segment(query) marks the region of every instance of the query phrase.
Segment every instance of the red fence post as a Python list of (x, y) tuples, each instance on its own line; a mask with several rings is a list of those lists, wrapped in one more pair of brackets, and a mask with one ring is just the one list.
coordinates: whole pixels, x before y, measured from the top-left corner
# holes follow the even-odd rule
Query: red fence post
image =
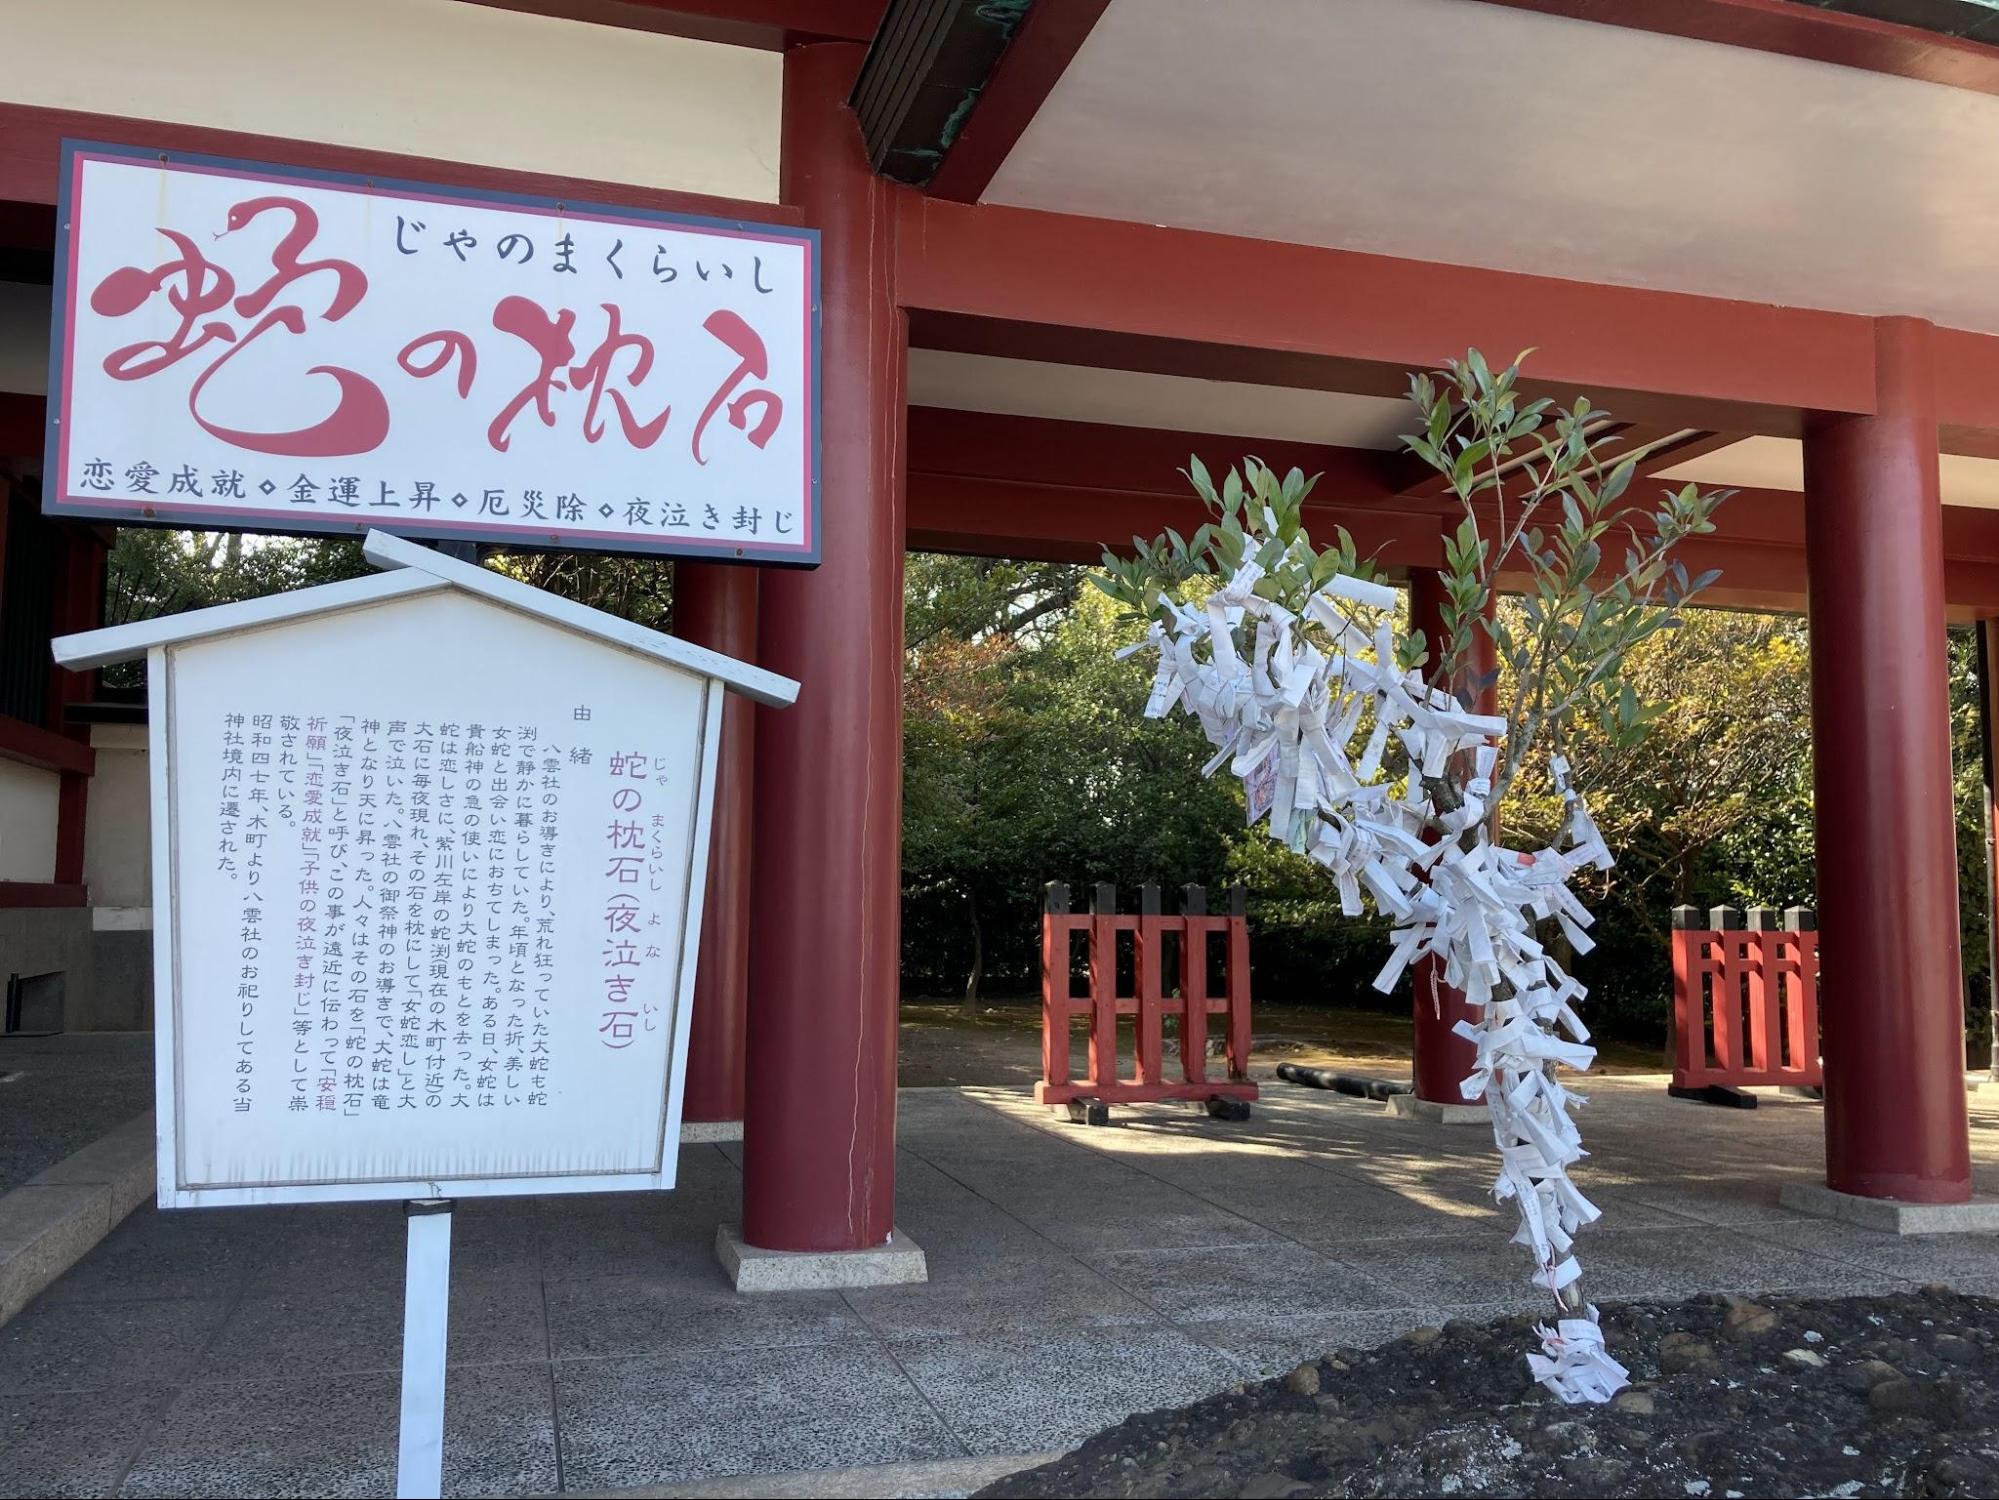
[(1702, 976), (1699, 969), (1705, 935), (1698, 909), (1691, 906), (1677, 906), (1672, 911), (1671, 952), (1673, 978), (1672, 1017), (1674, 1047), (1673, 1087), (1699, 1088), (1698, 1075), (1705, 1058), (1706, 1023)]
[(1116, 887), (1110, 883), (1100, 883), (1094, 887), (1091, 912), (1089, 969), (1090, 973), (1091, 1025), (1089, 1052), (1091, 1085), (1100, 1090), (1116, 1082), (1117, 988), (1116, 937)]
[(1162, 953), (1168, 921), (1160, 912), (1160, 893), (1156, 884), (1142, 884), (1140, 892), (1140, 920), (1136, 938), (1134, 972), (1137, 1006), (1134, 1029), (1137, 1081), (1144, 1086), (1164, 1083), (1162, 1068), (1163, 996)]
[(1713, 907), (1703, 927), (1699, 911), (1684, 906), (1674, 910), (1672, 935), (1674, 1046), (1673, 1091), (1739, 1090), (1754, 1086), (1819, 1087), (1823, 1076), (1819, 1050), (1818, 948), (1814, 914), (1804, 908), (1788, 908), (1781, 922), (1772, 908), (1751, 908), (1745, 928), (1743, 914), (1729, 907)]
[(1228, 929), (1228, 1058), (1230, 1079), (1240, 1081), (1247, 1079), (1252, 1041), (1250, 1006), (1250, 975), (1246, 913), (1246, 889), (1239, 883), (1231, 887)]
[(1797, 981), (1799, 1002), (1790, 1008), (1791, 1056), (1800, 1074), (1799, 1085), (1823, 1089), (1824, 1080), (1821, 1045), (1820, 1016), (1819, 943), (1814, 909), (1793, 906), (1784, 910), (1784, 928), (1795, 944)]
[[(1087, 915), (1070, 914), (1068, 886), (1053, 882), (1045, 888), (1042, 945), (1042, 1076), (1034, 1092), (1039, 1103), (1058, 1105), (1084, 1099), (1126, 1103), (1171, 1100), (1254, 1100), (1259, 1091), (1247, 1074), (1252, 1037), (1245, 891), (1234, 889), (1229, 916), (1208, 916), (1204, 890), (1197, 885), (1184, 888), (1184, 915), (1162, 915), (1157, 887), (1142, 886), (1138, 914), (1117, 915), (1115, 886), (1096, 885)], [(1181, 1076), (1168, 1079), (1164, 1062), (1163, 1035), (1166, 1009), (1164, 948), (1167, 934), (1179, 934)], [(1209, 1080), (1206, 1067), (1208, 1016), (1226, 1016), (1227, 1065), (1225, 1078)], [(1088, 1078), (1073, 1079), (1070, 1058), (1070, 1023), (1080, 1010), (1091, 1020)], [(1228, 971), (1224, 994), (1210, 997), (1207, 979), (1207, 939), (1210, 932), (1226, 935)], [(1071, 995), (1071, 933), (1089, 933), (1089, 992), (1084, 998)], [(1120, 1076), (1117, 1054), (1119, 1017), (1134, 1018), (1135, 1077)], [(1126, 931), (1134, 937), (1134, 986), (1131, 994), (1119, 993), (1118, 937)]]
[(1070, 894), (1066, 883), (1049, 882), (1044, 891), (1042, 950), (1042, 1078), (1045, 1084), (1063, 1084), (1068, 1081), (1070, 1052), (1069, 1024), (1071, 977), (1070, 948)]
[(1191, 1084), (1205, 1081), (1208, 1004), (1207, 985), (1207, 938), (1206, 895), (1204, 887), (1191, 884), (1183, 888), (1184, 927), (1181, 949), (1181, 983), (1182, 1011), (1180, 1045), (1183, 1080)]

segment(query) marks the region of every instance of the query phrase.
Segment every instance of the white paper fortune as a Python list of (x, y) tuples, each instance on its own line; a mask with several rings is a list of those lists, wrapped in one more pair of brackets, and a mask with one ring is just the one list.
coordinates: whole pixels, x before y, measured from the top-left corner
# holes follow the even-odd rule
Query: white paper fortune
[[(1520, 1221), (1514, 1238), (1534, 1259), (1530, 1281), (1549, 1293), (1558, 1318), (1538, 1331), (1543, 1350), (1528, 1356), (1533, 1376), (1566, 1402), (1604, 1402), (1626, 1383), (1627, 1372), (1605, 1349), (1594, 1306), (1576, 1306), (1574, 1235), (1600, 1213), (1569, 1179), (1568, 1169), (1585, 1154), (1556, 1065), (1586, 1070), (1595, 1054), (1576, 1009), (1586, 990), (1557, 964), (1533, 935), (1539, 922), (1555, 918), (1578, 951), (1587, 951), (1591, 917), (1568, 889), (1569, 878), (1584, 867), (1608, 868), (1612, 859), (1560, 756), (1551, 771), (1566, 808), (1566, 847), (1516, 851), (1491, 842), (1485, 802), (1506, 720), (1470, 712), (1395, 663), (1391, 588), (1337, 575), (1310, 602), (1307, 615), (1331, 637), (1331, 656), (1302, 637), (1297, 616), (1252, 592), (1263, 571), (1250, 563), (1198, 608), (1171, 604), (1147, 636), (1160, 661), (1146, 714), (1161, 718), (1176, 707), (1197, 717), (1218, 755), (1245, 784), (1253, 819), (1267, 806), (1271, 835), (1328, 868), (1347, 915), (1361, 915), (1364, 893), (1395, 922), (1390, 955), (1374, 983), (1386, 993), (1420, 957), (1432, 956), (1480, 1017), (1457, 1028), (1477, 1048), (1473, 1072), (1460, 1084), (1464, 1099), (1488, 1104), (1500, 1160), (1494, 1198), (1515, 1203)], [(1422, 778), (1441, 778), (1462, 753), (1473, 758), (1458, 807), (1435, 806)], [(1400, 743), (1417, 774), (1396, 797), (1382, 767), (1390, 743)], [(1347, 751), (1369, 711), (1375, 720), (1357, 761)]]

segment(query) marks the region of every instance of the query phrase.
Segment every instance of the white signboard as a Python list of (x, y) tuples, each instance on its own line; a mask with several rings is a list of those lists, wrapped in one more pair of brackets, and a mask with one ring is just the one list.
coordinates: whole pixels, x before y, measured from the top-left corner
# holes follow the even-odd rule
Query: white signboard
[(208, 1201), (465, 1195), (524, 1190), (522, 1178), (570, 1191), (671, 1183), (677, 1136), (683, 965), (691, 967), (689, 903), (711, 684), (445, 590), (351, 613), (165, 648), (167, 711), (154, 733), (168, 814), (157, 890), (172, 892), (166, 1044), (174, 1076), (172, 1191)]
[(813, 564), (819, 559), (817, 231), (467, 191), (184, 155), (67, 143), (60, 210), (44, 509), (56, 514), (186, 526), (357, 534), (373, 526), (403, 534), (555, 547)]

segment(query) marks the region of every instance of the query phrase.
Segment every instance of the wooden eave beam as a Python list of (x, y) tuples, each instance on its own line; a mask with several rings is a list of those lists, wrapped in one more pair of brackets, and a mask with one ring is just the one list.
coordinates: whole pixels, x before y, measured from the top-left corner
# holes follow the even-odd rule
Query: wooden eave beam
[(1978, 41), (1793, 0), (1484, 0), (1484, 3), (1806, 59), (1989, 94), (1999, 94), (1999, 51)]
[[(1176, 360), (1215, 350), (1207, 378), (1391, 392), (1402, 389), (1408, 371), (1434, 367), (1474, 346), (1502, 359), (1532, 348), (1529, 389), (1562, 397), (1582, 392), (1624, 419), (1718, 432), (1799, 436), (1804, 411), (1870, 413), (1875, 405), (1873, 324), (1867, 316), (1624, 287), (1005, 207), (947, 202), (912, 192), (900, 195), (896, 275), (897, 298), (912, 312), (912, 336), (926, 343), (942, 332), (960, 348), (983, 339), (992, 350), (1023, 329), (1041, 358), (1126, 367), (1156, 351)], [(1940, 418), (1947, 430), (1999, 431), (1999, 337), (1941, 328), (1936, 335)]]
[(1031, 8), (1004, 51), (926, 188), (931, 194), (954, 201), (975, 202), (981, 197), (1106, 10), (1110, 0), (1034, 0)]
[(576, 21), (769, 50), (817, 40), (864, 42), (873, 37), (884, 7), (884, 0), (463, 0), (467, 3)]

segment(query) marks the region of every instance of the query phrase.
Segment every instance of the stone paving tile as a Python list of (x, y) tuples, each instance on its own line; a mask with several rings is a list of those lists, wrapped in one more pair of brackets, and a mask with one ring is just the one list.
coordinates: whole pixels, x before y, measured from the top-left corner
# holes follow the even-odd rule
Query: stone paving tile
[(0, 1040), (0, 1072), (20, 1075), (6, 1085), (8, 1138), (0, 1153), (0, 1192), (8, 1191), (88, 1145), (151, 1104), (153, 1089), (153, 1045), (151, 1033), (71, 1033), (52, 1036), (9, 1035)]
[(111, 1390), (8, 1394), (0, 1397), (0, 1494), (16, 1496), (94, 1496), (114, 1494), (140, 1443), (174, 1395), (169, 1386), (129, 1386)]
[(1308, 1241), (1337, 1235), (1363, 1237), (1394, 1234), (1462, 1233), (1471, 1221), (1497, 1217), (1485, 1190), (1454, 1199), (1430, 1192), (1418, 1197), (1390, 1191), (1304, 1161), (1254, 1158), (1244, 1162), (1160, 1165), (1158, 1175), (1207, 1201), (1291, 1237)]
[(1842, 1262), (1864, 1272), (1903, 1279), (1919, 1284), (1941, 1281), (1965, 1291), (1970, 1283), (1989, 1284), (1999, 1279), (1999, 1234), (1894, 1235), (1853, 1225), (1807, 1218), (1785, 1224), (1755, 1225), (1744, 1232), (1762, 1241)]
[[(1410, 1241), (1377, 1240), (1327, 1247), (1329, 1254), (1399, 1292), (1409, 1305), (1489, 1305), (1499, 1312), (1545, 1311), (1549, 1303), (1547, 1293), (1535, 1290), (1527, 1280), (1533, 1264), (1525, 1251), (1509, 1243), (1509, 1232), (1497, 1227), (1491, 1233), (1459, 1237), (1435, 1237)], [(1591, 1264), (1585, 1245), (1584, 1264)]]
[[(121, 1493), (136, 1497), (201, 1495), (222, 1497), (373, 1496), (394, 1493), (400, 1377), (380, 1374), (190, 1387), (170, 1408), (159, 1437), (141, 1453)], [(545, 1364), (451, 1370), (446, 1383), (444, 1486), (446, 1495), (533, 1494), (553, 1492), (558, 1485), (549, 1370)]]
[(1132, 1248), (1218, 1246), (1284, 1242), (1278, 1233), (1179, 1193), (1165, 1190), (1150, 1194), (1135, 1192), (1115, 1199), (1075, 1202), (1045, 1209), (1024, 1205), (1011, 1205), (1017, 1216), (1063, 1249), (1085, 1255)]
[(541, 1273), (548, 1282), (609, 1276), (657, 1274), (668, 1266), (685, 1265), (691, 1269), (712, 1265), (715, 1228), (724, 1218), (724, 1210), (689, 1200), (635, 1204), (621, 1211), (613, 1208), (594, 1210), (562, 1204), (544, 1225), (541, 1248)]
[(675, 1357), (562, 1361), (555, 1366), (564, 1481), (569, 1489), (604, 1490), (739, 1474), (853, 1466), (958, 1456), (965, 1451), (888, 1352), (871, 1340), (839, 1347), (714, 1351)]
[(547, 1287), (549, 1349), (555, 1358), (685, 1354), (707, 1349), (777, 1348), (846, 1342), (867, 1337), (863, 1324), (836, 1292), (796, 1292), (749, 1296), (737, 1294), (711, 1256), (697, 1277), (684, 1269), (665, 1274), (620, 1276), (548, 1282)]
[(0, 1329), (0, 1393), (35, 1393), (177, 1382), (188, 1377), (231, 1305), (224, 1300), (158, 1299), (99, 1302), (43, 1299), (34, 1303)]
[(139, 1208), (44, 1292), (44, 1300), (99, 1300), (141, 1298), (222, 1298), (243, 1291), (253, 1270), (269, 1257), (272, 1247), (268, 1221), (258, 1221), (256, 1209), (159, 1211), (149, 1204)]
[(1821, 1180), (1816, 1173), (1786, 1174), (1774, 1170), (1759, 1178), (1711, 1177), (1705, 1180), (1687, 1175), (1652, 1175), (1620, 1185), (1617, 1191), (1625, 1198), (1699, 1222), (1742, 1227), (1766, 1223), (1797, 1223), (1802, 1216), (1777, 1201), (1781, 1183), (1791, 1177), (1801, 1181)]
[(893, 1346), (897, 1359), (973, 1454), (1015, 1453), (1028, 1449), (1068, 1447), (1135, 1412), (1182, 1404), (1211, 1394), (1245, 1378), (1236, 1358), (1174, 1329), (1138, 1326), (1124, 1329), (1045, 1330), (917, 1340)]
[[(1226, 1318), (1180, 1324), (1180, 1331), (1226, 1352), (1237, 1361), (1246, 1380), (1272, 1379), (1342, 1348), (1365, 1348), (1387, 1342), (1416, 1327), (1439, 1325), (1455, 1313), (1440, 1307), (1415, 1307), (1372, 1312), (1343, 1313), (1321, 1318), (1303, 1317), (1284, 1319)], [(1504, 1308), (1485, 1315), (1499, 1316)]]
[(1753, 1293), (1782, 1289), (1816, 1289), (1828, 1294), (1874, 1289), (1882, 1277), (1814, 1254), (1717, 1226), (1693, 1226), (1680, 1230), (1606, 1230), (1599, 1226), (1583, 1232), (1577, 1246), (1591, 1296), (1631, 1300), (1678, 1298), (1702, 1291)]
[(1281, 1242), (1247, 1247), (1152, 1250), (1100, 1254), (1090, 1258), (1108, 1277), (1177, 1323), (1231, 1318), (1280, 1319), (1288, 1315), (1304, 1318), (1406, 1306), (1415, 1301), (1400, 1285), (1388, 1283), (1302, 1245)]
[[(399, 1203), (306, 1205), (260, 1210), (269, 1220), (259, 1222), (270, 1251), (250, 1278), (251, 1295), (279, 1293), (299, 1285), (344, 1286), (401, 1286), (407, 1247), (407, 1226)], [(451, 1257), (453, 1273), (533, 1273), (540, 1260), (539, 1214), (530, 1200), (466, 1200), (452, 1216)]]
[(1043, 1328), (1082, 1328), (1161, 1323), (1158, 1313), (1098, 1271), (1050, 1246), (1044, 1254), (995, 1265), (981, 1261), (968, 1264), (931, 1256), (931, 1280), (928, 1284), (853, 1290), (845, 1293), (846, 1301), (877, 1336), (893, 1341)]
[[(288, 1293), (248, 1295), (233, 1309), (191, 1377), (198, 1381), (238, 1382), (286, 1378), (306, 1369), (329, 1374), (400, 1370), (404, 1296), (400, 1268), (390, 1284), (371, 1287), (327, 1286), (304, 1282)], [(448, 1313), (448, 1358), (451, 1366), (545, 1360), (549, 1352), (541, 1286), (532, 1278), (453, 1276)]]

